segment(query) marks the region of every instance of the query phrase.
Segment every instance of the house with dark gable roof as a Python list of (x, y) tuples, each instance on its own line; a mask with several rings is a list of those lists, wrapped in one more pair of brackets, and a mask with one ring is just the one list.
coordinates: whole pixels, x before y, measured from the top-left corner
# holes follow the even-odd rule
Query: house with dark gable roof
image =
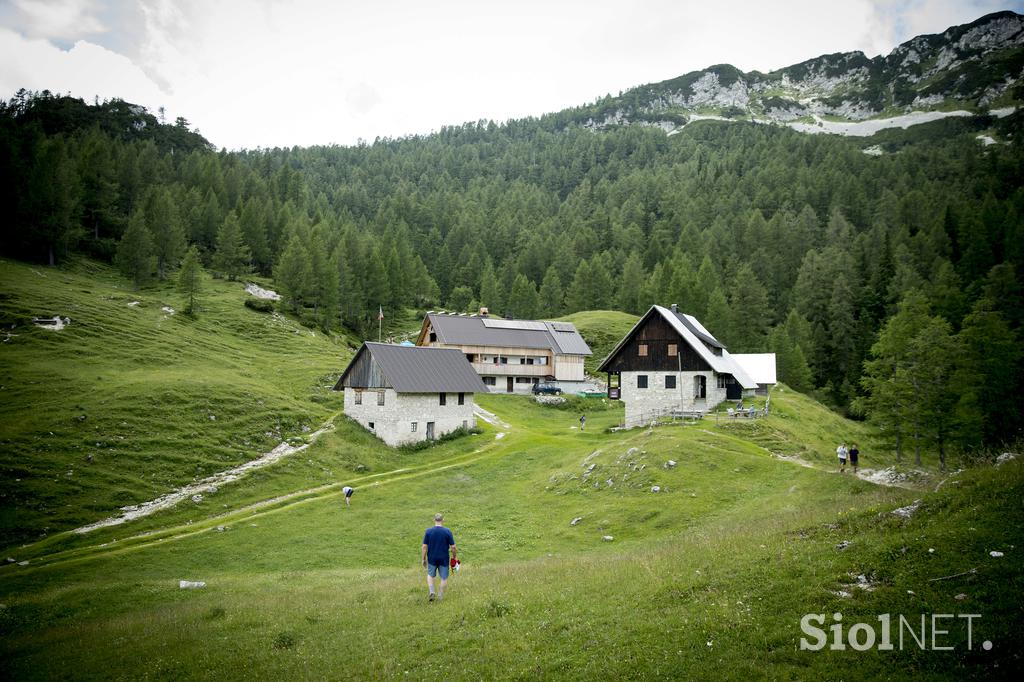
[(487, 392), (484, 384), (460, 351), (454, 350), (365, 342), (355, 355), (333, 389), (344, 392), (344, 413), (392, 447), (437, 438), (458, 429), (475, 427), (474, 393)]
[(625, 422), (627, 426), (644, 424), (662, 415), (674, 412), (704, 414), (726, 400), (737, 400), (754, 392), (759, 386), (719, 341), (692, 316), (680, 313), (674, 304), (670, 309), (655, 305), (646, 312), (597, 369), (608, 374), (609, 397), (621, 399), (625, 405)]
[(528, 393), (536, 383), (554, 383), (567, 392), (585, 388), (584, 360), (593, 353), (573, 324), (565, 322), (502, 319), (481, 315), (464, 315), (430, 312), (425, 317), (416, 344), (420, 346), (459, 349), (470, 365), (482, 378), (489, 391), (504, 393)]

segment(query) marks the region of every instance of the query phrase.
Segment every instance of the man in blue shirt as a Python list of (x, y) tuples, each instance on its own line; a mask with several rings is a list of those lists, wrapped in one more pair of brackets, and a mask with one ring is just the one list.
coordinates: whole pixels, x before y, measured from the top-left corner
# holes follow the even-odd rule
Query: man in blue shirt
[(435, 576), (439, 571), (441, 580), (438, 595), (439, 600), (443, 598), (449, 572), (449, 546), (451, 550), (451, 558), (454, 559), (458, 556), (452, 531), (444, 526), (442, 514), (438, 513), (434, 517), (434, 526), (425, 531), (422, 544), (422, 564), (427, 570), (427, 581), (429, 592), (429, 601), (434, 601), (435, 597), (434, 580)]

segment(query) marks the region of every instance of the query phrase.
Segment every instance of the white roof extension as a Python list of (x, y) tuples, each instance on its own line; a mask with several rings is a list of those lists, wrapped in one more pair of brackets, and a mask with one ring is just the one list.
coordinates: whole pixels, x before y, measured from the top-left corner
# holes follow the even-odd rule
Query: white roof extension
[(762, 353), (758, 354), (736, 354), (732, 355), (733, 360), (743, 368), (751, 378), (759, 384), (773, 384), (777, 383), (776, 363), (776, 354), (772, 353)]
[(681, 313), (676, 314), (669, 309), (656, 305), (652, 307), (663, 316), (689, 344), (712, 368), (716, 372), (722, 374), (731, 374), (744, 389), (757, 389), (757, 384), (732, 357), (727, 350), (723, 348), (721, 356), (715, 355), (683, 322), (679, 317), (683, 317), (699, 331), (705, 334), (712, 339), (715, 338), (692, 316)]

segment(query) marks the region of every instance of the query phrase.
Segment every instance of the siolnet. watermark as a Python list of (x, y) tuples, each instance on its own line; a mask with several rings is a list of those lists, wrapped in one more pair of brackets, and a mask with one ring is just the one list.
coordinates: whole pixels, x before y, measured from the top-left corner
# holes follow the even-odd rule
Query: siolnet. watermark
[[(951, 651), (964, 643), (960, 635), (966, 634), (966, 649), (971, 650), (976, 647), (975, 636), (976, 625), (974, 621), (982, 618), (981, 614), (920, 614), (908, 617), (901, 614), (882, 614), (877, 617), (877, 623), (857, 622), (844, 628), (843, 615), (837, 612), (832, 614), (832, 623), (826, 626), (826, 614), (805, 614), (800, 621), (800, 628), (805, 637), (800, 637), (800, 650), (819, 651), (823, 649), (865, 651), (872, 649), (887, 651), (915, 648), (936, 651)], [(979, 646), (987, 652), (992, 649), (994, 643), (985, 639)]]

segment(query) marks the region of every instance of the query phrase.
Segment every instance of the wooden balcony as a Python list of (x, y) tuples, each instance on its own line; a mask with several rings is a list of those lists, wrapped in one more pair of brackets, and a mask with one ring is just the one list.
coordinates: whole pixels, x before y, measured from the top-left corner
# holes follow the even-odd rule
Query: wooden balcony
[(554, 374), (552, 365), (502, 364), (478, 362), (472, 362), (471, 365), (479, 375), (500, 376), (527, 377), (543, 377)]

